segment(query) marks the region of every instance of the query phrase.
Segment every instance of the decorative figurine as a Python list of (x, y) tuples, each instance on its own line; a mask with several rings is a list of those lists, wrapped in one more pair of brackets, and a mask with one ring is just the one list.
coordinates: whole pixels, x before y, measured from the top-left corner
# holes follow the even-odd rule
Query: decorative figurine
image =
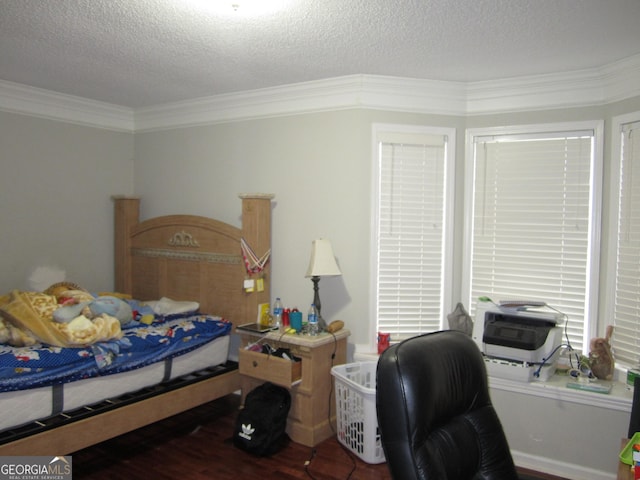
[(613, 377), (615, 363), (611, 349), (610, 341), (613, 331), (613, 326), (609, 325), (606, 329), (606, 334), (605, 338), (593, 338), (590, 343), (589, 363), (592, 372), (595, 377), (602, 380), (611, 380)]

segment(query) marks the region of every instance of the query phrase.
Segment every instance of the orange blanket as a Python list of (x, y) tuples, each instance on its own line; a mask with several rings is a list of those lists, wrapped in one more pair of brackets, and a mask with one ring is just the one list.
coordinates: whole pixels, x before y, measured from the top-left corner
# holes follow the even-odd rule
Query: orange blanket
[(16, 346), (22, 346), (31, 345), (38, 342), (60, 347), (79, 347), (102, 341), (121, 338), (122, 333), (118, 319), (107, 315), (102, 315), (91, 320), (81, 316), (67, 323), (59, 323), (54, 321), (52, 315), (54, 310), (59, 307), (55, 296), (44, 293), (13, 290), (7, 295), (0, 297), (0, 342)]

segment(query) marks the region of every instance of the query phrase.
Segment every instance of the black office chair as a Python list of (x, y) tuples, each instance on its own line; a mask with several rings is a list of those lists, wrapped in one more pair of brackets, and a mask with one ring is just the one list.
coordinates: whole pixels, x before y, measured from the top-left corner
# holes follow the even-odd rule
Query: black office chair
[(397, 480), (516, 480), (518, 477), (500, 421), (490, 400), (486, 368), (481, 353), (471, 338), (462, 332), (449, 330), (414, 337), (389, 348), (380, 356), (377, 367), (376, 401), (378, 421), (382, 445), (392, 477)]

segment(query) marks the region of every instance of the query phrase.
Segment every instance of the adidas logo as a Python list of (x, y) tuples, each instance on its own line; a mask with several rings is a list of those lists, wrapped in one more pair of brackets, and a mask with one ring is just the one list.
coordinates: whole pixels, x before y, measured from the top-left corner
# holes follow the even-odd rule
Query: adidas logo
[(255, 428), (253, 428), (251, 424), (246, 425), (242, 423), (241, 427), (243, 431), (238, 433), (240, 437), (250, 441), (255, 430)]

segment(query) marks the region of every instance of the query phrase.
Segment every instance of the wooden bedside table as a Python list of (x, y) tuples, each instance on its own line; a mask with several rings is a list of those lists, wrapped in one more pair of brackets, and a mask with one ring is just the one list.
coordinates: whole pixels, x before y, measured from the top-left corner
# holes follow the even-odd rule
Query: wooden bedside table
[[(333, 380), (330, 370), (334, 366), (346, 363), (347, 339), (350, 334), (349, 329), (342, 329), (333, 335), (325, 332), (313, 337), (308, 335), (284, 334), (277, 332), (262, 334), (238, 330), (241, 341), (239, 356), (239, 369), (241, 374), (242, 404), (248, 392), (260, 384), (269, 381), (289, 388), (292, 401), (287, 423), (287, 433), (294, 442), (309, 446), (314, 446), (335, 434), (336, 407)], [(288, 348), (294, 356), (301, 359), (301, 373), (299, 381), (291, 378), (291, 366), (293, 362), (266, 355), (245, 351), (244, 347), (259, 340), (261, 344), (267, 343), (274, 348)]]

